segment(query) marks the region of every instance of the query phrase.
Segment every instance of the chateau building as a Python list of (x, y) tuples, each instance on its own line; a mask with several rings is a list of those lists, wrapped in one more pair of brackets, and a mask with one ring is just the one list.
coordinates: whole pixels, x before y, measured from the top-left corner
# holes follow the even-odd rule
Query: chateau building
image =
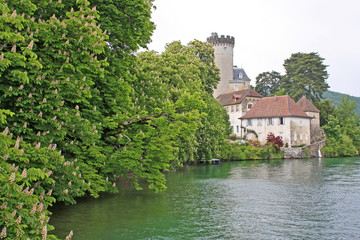
[(213, 33), (207, 38), (207, 42), (213, 45), (215, 56), (215, 64), (220, 70), (220, 75), (221, 79), (213, 95), (226, 109), (229, 116), (232, 131), (238, 138), (253, 139), (258, 139), (262, 144), (266, 144), (267, 135), (270, 133), (283, 138), (284, 143), (288, 143), (288, 146), (301, 145), (306, 145), (310, 144), (320, 137), (322, 137), (320, 126), (320, 112), (309, 100), (304, 97), (297, 103), (289, 96), (263, 97), (254, 90), (250, 88), (250, 79), (243, 69), (233, 65), (233, 51), (235, 43), (234, 37), (221, 35), (220, 38), (217, 33)]
[(244, 90), (230, 92), (219, 95), (216, 99), (225, 107), (227, 112), (229, 116), (230, 124), (232, 129), (232, 133), (235, 133), (239, 138), (241, 134), (241, 123), (239, 119), (241, 117), (247, 113), (262, 97), (262, 96), (254, 90), (249, 88), (250, 89), (242, 89)]
[[(313, 116), (304, 112), (301, 106), (304, 106), (304, 103), (311, 108), (311, 112), (315, 110), (315, 106), (312, 105), (310, 101), (305, 98), (297, 103), (289, 96), (275, 96), (273, 97), (263, 97), (250, 111), (240, 118), (243, 131), (241, 133), (241, 137), (248, 139), (258, 139), (262, 144), (266, 144), (267, 134), (272, 133), (276, 136), (282, 136), (284, 143), (288, 143), (288, 146), (301, 145), (310, 145), (313, 137), (312, 134), (319, 134), (314, 130), (318, 128), (316, 120), (312, 125)], [(309, 103), (313, 106), (308, 105)]]

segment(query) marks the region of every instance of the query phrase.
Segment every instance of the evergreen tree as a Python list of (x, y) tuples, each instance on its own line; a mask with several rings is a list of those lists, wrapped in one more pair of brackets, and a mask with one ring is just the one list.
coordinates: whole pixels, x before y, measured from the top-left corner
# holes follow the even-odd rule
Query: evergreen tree
[(274, 94), (280, 90), (281, 82), (282, 77), (280, 73), (275, 71), (270, 71), (272, 72), (264, 72), (260, 74), (256, 77), (256, 84), (255, 91), (256, 91), (260, 94), (265, 97)]
[(286, 71), (281, 88), (284, 88), (287, 93), (296, 101), (300, 99), (303, 95), (315, 102), (320, 100), (322, 96), (322, 93), (326, 91), (329, 87), (326, 81), (328, 74), (326, 68), (327, 66), (323, 64), (324, 59), (320, 57), (318, 53), (313, 52), (309, 53), (296, 53), (292, 54), (290, 58), (285, 60), (283, 65)]

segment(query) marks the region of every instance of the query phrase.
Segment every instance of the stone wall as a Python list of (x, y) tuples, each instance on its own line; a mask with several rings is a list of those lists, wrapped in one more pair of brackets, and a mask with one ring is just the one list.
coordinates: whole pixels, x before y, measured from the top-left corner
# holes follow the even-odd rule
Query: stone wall
[[(291, 159), (298, 158), (296, 159), (307, 158), (315, 158), (322, 157), (321, 148), (324, 148), (322, 147), (326, 146), (326, 140), (322, 140), (320, 141), (303, 147), (295, 148), (282, 148), (283, 151), (284, 149), (284, 158), (287, 159)], [(307, 153), (308, 151), (308, 155)]]

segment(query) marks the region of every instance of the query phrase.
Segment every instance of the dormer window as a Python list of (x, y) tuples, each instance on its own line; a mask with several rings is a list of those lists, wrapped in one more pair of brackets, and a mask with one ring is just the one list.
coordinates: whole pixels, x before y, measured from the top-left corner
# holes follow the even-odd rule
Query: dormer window
[(242, 79), (243, 77), (243, 73), (241, 71), (239, 74), (239, 79)]
[(248, 104), (247, 107), (248, 111), (249, 110), (252, 108), (253, 104)]

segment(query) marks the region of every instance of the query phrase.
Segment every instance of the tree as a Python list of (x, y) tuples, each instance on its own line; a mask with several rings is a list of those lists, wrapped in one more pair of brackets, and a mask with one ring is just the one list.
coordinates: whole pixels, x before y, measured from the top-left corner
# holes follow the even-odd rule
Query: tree
[(323, 126), (327, 124), (330, 116), (334, 116), (338, 115), (336, 113), (337, 109), (332, 100), (327, 99), (313, 103), (319, 109), (320, 113), (320, 126)]
[(213, 88), (219, 80), (218, 69), (214, 67), (214, 59), (213, 48), (209, 44), (197, 41), (192, 41), (186, 47), (179, 42), (175, 42), (168, 44), (164, 53), (160, 54), (153, 52), (145, 52), (139, 55), (139, 81), (133, 82), (132, 85), (136, 93), (136, 105), (139, 105), (139, 109), (147, 111), (150, 114), (158, 111), (171, 117), (181, 130), (181, 134), (177, 136), (173, 143), (179, 149), (173, 154), (182, 161), (197, 159), (209, 158), (219, 156), (220, 152), (221, 144), (229, 130), (226, 112), (219, 102), (213, 99), (212, 94)]
[(326, 68), (328, 66), (323, 64), (324, 58), (321, 58), (318, 53), (312, 52), (310, 53), (296, 53), (292, 54), (290, 58), (285, 60), (283, 65), (286, 71), (283, 81), (282, 88), (285, 88), (286, 92), (296, 101), (300, 99), (303, 95), (315, 102), (320, 100), (322, 96), (322, 93), (326, 91), (329, 87), (326, 81), (328, 74)]
[(282, 77), (280, 73), (275, 71), (270, 71), (272, 72), (264, 72), (260, 74), (256, 77), (256, 84), (255, 91), (264, 96), (264, 97), (269, 96), (276, 93), (276, 92), (280, 90), (281, 82)]
[(353, 156), (358, 154), (360, 149), (360, 117), (355, 112), (356, 107), (356, 103), (352, 101), (348, 98), (343, 98), (337, 109), (332, 113), (328, 117), (326, 125), (323, 126), (327, 136), (327, 145), (323, 149), (324, 154), (327, 156)]
[[(33, 191), (26, 209), (33, 206), (32, 201), (42, 202), (46, 208), (56, 200), (75, 204), (75, 198), (88, 194), (97, 197), (101, 191), (116, 191), (115, 178), (119, 176), (131, 178), (136, 188), (140, 189), (139, 180), (145, 180), (149, 187), (157, 191), (165, 189), (165, 171), (194, 159), (215, 157), (219, 155), (229, 128), (228, 117), (224, 109), (211, 95), (219, 80), (219, 70), (215, 67), (213, 47), (195, 40), (185, 47), (178, 42), (168, 44), (165, 53), (146, 52), (136, 55), (135, 51), (149, 43), (154, 24), (149, 20), (153, 1), (131, 0), (112, 1), (108, 0), (89, 1), (85, 0), (53, 1), (10, 1), (0, 0), (1, 17), (0, 22), (0, 45), (2, 52), (0, 56), (0, 103), (4, 109), (0, 110), (0, 128), (4, 131), (1, 136), (0, 143), (5, 142), (0, 149), (0, 191), (3, 186), (22, 192), (25, 183)], [(41, 217), (40, 225), (29, 225), (22, 235), (34, 238), (46, 233), (46, 223), (48, 212), (44, 211), (45, 218), (40, 208)], [(3, 190), (0, 194), (2, 199), (16, 202), (23, 194), (9, 196)], [(17, 228), (8, 225), (3, 232), (12, 237)], [(17, 171), (28, 170), (28, 177), (19, 178)], [(98, 11), (91, 3), (99, 4)], [(19, 222), (13, 218), (11, 224)]]

